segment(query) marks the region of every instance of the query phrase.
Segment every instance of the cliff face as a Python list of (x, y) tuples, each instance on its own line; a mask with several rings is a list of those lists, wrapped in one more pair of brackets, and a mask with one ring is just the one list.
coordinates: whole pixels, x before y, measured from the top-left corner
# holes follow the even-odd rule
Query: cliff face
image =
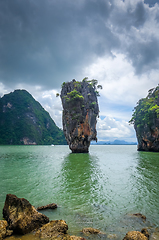
[(85, 81), (79, 82), (73, 80), (70, 82), (64, 83), (62, 87), (61, 93), (61, 97), (63, 108), (63, 128), (64, 134), (69, 145), (69, 146), (73, 153), (87, 153), (90, 145), (91, 140), (97, 140), (96, 135), (97, 135), (96, 128), (96, 119), (98, 115), (99, 110), (96, 93), (94, 88), (89, 82)]
[(156, 87), (156, 88), (149, 90), (149, 93), (147, 97), (140, 100), (135, 108), (132, 119), (131, 118), (130, 123), (133, 123), (135, 129), (138, 142), (138, 150), (141, 151), (152, 151), (159, 152), (159, 87)]
[(26, 145), (49, 144), (66, 144), (66, 141), (64, 137), (63, 131), (58, 128), (50, 116), (48, 112), (46, 112), (39, 102), (35, 101), (35, 99), (25, 90), (15, 90), (15, 91), (5, 95), (0, 99), (0, 144), (10, 144), (17, 145), (22, 144)]

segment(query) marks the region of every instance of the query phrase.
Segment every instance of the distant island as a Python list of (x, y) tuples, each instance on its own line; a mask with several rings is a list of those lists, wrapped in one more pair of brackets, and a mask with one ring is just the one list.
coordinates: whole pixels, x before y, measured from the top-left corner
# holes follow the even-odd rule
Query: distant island
[(5, 95), (0, 99), (0, 144), (3, 145), (49, 145), (53, 144), (56, 145), (62, 144), (61, 145), (67, 144), (62, 130), (58, 128), (53, 120), (50, 116), (48, 112), (32, 97), (32, 95), (25, 90), (15, 90), (15, 91)]
[(117, 139), (113, 141), (98, 141), (97, 143), (93, 142), (90, 144), (95, 145), (137, 145), (137, 142), (129, 142), (122, 140), (117, 140)]

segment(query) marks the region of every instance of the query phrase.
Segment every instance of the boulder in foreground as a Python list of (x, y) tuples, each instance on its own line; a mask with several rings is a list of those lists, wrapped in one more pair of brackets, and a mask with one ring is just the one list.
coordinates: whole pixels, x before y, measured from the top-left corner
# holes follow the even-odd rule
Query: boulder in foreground
[(86, 240), (85, 238), (77, 236), (71, 236), (67, 233), (68, 227), (68, 226), (64, 220), (53, 220), (48, 223), (44, 225), (36, 232), (35, 236), (40, 238), (41, 239), (47, 239), (47, 238), (51, 240), (82, 240)]
[(43, 225), (49, 222), (49, 218), (43, 214), (39, 213), (29, 202), (29, 201), (23, 198), (19, 198), (16, 196), (11, 194), (7, 194), (4, 207), (3, 210), (3, 215), (4, 219), (8, 222), (9, 228), (11, 231), (12, 229), (14, 233), (23, 234), (25, 234), (30, 232), (35, 229), (39, 228)]
[(70, 236), (67, 234), (68, 226), (64, 220), (54, 220), (44, 225), (36, 232), (36, 236), (40, 238), (44, 238), (47, 239), (45, 238), (54, 239), (66, 239), (70, 240)]

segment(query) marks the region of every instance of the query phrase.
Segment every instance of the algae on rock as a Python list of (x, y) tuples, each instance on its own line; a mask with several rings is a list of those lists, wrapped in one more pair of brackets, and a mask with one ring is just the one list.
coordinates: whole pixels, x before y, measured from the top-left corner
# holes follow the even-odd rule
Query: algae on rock
[(97, 136), (96, 138), (97, 133), (96, 128), (97, 117), (99, 113), (99, 109), (97, 100), (98, 92), (96, 89), (97, 80), (88, 81), (85, 79), (81, 82), (74, 80), (70, 81), (72, 82), (63, 83), (61, 93), (61, 97), (63, 108), (63, 129), (65, 137), (69, 146), (73, 153), (87, 153), (90, 145), (91, 140), (97, 140)]

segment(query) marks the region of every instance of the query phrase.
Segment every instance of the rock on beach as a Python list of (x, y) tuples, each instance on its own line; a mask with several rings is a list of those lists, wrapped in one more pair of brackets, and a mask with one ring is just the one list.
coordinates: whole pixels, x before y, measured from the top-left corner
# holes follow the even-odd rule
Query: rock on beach
[[(21, 235), (29, 233), (33, 231), (34, 229), (34, 238), (37, 237), (41, 239), (60, 240), (86, 240), (85, 238), (76, 236), (71, 236), (67, 233), (68, 227), (68, 226), (64, 220), (55, 220), (49, 221), (49, 218), (43, 214), (39, 213), (29, 202), (29, 201), (23, 198), (18, 198), (16, 195), (8, 194), (6, 196), (5, 204), (3, 210), (3, 216), (5, 220), (0, 220), (0, 240), (1, 240), (13, 234), (19, 234)], [(57, 205), (55, 204), (48, 204), (48, 205), (40, 207), (39, 209), (41, 210), (50, 208), (53, 209), (57, 207)]]
[(6, 220), (0, 220), (0, 240), (1, 240), (7, 237), (8, 236), (12, 235), (13, 231), (8, 229), (8, 224)]
[(126, 235), (123, 240), (148, 240), (148, 238), (142, 233), (138, 231), (129, 231)]
[(49, 218), (43, 214), (39, 213), (29, 202), (29, 201), (23, 198), (18, 198), (16, 195), (8, 194), (6, 196), (5, 204), (3, 210), (3, 218), (8, 222), (9, 228), (11, 231), (12, 229), (14, 233), (23, 234), (25, 234), (30, 232), (35, 229), (36, 229), (49, 222)]
[(53, 203), (43, 206), (37, 208), (37, 211), (41, 210), (50, 209), (56, 209), (57, 208), (57, 204)]
[(68, 226), (64, 220), (53, 220), (48, 223), (44, 225), (36, 232), (36, 236), (40, 237), (41, 238), (52, 238), (57, 236), (60, 235), (62, 236), (67, 233), (68, 227)]
[(82, 231), (84, 234), (104, 234), (99, 230), (94, 228), (88, 227), (90, 228), (83, 228)]

